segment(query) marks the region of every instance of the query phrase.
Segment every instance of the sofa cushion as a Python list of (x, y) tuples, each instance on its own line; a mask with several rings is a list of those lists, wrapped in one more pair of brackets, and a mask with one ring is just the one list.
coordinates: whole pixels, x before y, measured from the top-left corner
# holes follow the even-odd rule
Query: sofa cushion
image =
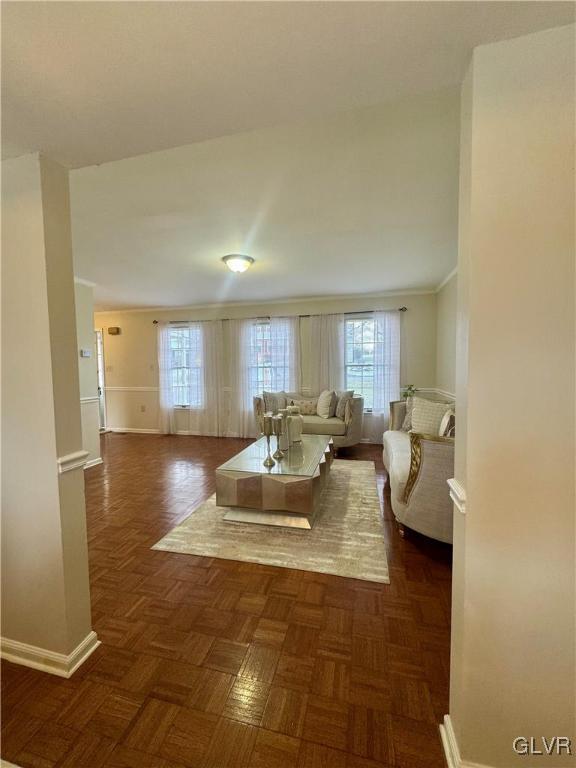
[(323, 435), (342, 436), (346, 434), (346, 426), (343, 420), (336, 417), (324, 418), (317, 415), (303, 415), (303, 432), (306, 434), (316, 434)]
[(317, 415), (317, 398), (304, 398), (300, 399), (289, 399), (288, 405), (293, 405), (299, 408), (302, 415)]
[(388, 471), (391, 490), (394, 497), (400, 500), (403, 499), (404, 492), (410, 469), (411, 450), (410, 437), (409, 433), (398, 430), (384, 432), (383, 443), (384, 462)]
[(451, 408), (446, 411), (441, 421), (438, 434), (441, 436), (454, 436), (452, 433), (454, 432), (455, 420), (455, 411)]
[(278, 413), (279, 409), (282, 409), (286, 407), (287, 400), (285, 392), (273, 392), (263, 391), (264, 408), (266, 412)]
[(446, 411), (451, 409), (451, 403), (439, 402), (417, 397), (414, 397), (411, 418), (411, 427), (412, 431), (425, 434), (438, 435), (441, 421)]
[(338, 398), (336, 408), (335, 414), (338, 418), (345, 419), (346, 405), (347, 401), (352, 398), (354, 394), (354, 390), (350, 390), (346, 391), (339, 391), (336, 393)]
[(337, 398), (335, 391), (325, 390), (319, 395), (317, 406), (317, 415), (325, 419), (335, 417)]

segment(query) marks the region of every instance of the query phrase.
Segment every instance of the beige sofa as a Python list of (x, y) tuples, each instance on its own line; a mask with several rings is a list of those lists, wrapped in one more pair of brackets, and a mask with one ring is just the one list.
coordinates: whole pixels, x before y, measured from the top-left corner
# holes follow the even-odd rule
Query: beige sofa
[(383, 434), (383, 460), (389, 476), (392, 508), (402, 535), (406, 526), (431, 538), (444, 542), (452, 543), (453, 506), (446, 481), (454, 475), (454, 438), (405, 432), (401, 429), (406, 413), (406, 401), (397, 401), (390, 404), (390, 429)]
[[(364, 407), (364, 398), (355, 396), (346, 402), (345, 418), (341, 419), (335, 416), (330, 418), (323, 418), (317, 415), (303, 415), (303, 434), (331, 435), (335, 449), (354, 445), (360, 442), (362, 434)], [(255, 420), (264, 413), (264, 402), (263, 397), (253, 397)], [(311, 396), (293, 393), (293, 399), (312, 399)]]

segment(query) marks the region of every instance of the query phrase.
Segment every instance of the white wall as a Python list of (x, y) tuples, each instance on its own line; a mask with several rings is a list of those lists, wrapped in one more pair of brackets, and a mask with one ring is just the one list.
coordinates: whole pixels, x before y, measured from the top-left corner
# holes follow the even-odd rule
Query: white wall
[[(75, 297), (77, 340), (77, 355), (79, 374), (80, 398), (83, 449), (89, 452), (87, 467), (101, 463), (99, 423), (99, 405), (97, 377), (97, 357), (94, 328), (93, 287), (75, 282)], [(90, 358), (80, 356), (80, 350), (88, 350), (91, 354)]]
[[(158, 426), (158, 372), (156, 339), (158, 334), (152, 320), (226, 318), (271, 315), (304, 315), (317, 313), (344, 312), (396, 308), (404, 305), (409, 309), (401, 315), (401, 384), (413, 383), (423, 388), (434, 388), (436, 376), (436, 295), (432, 293), (383, 297), (360, 297), (344, 299), (335, 298), (252, 305), (233, 304), (193, 309), (95, 313), (96, 327), (120, 326), (121, 334), (117, 336), (104, 335), (106, 374), (107, 423), (109, 427), (149, 430), (156, 430)], [(309, 388), (309, 361), (315, 350), (310, 349), (307, 319), (301, 318), (302, 388)], [(223, 389), (229, 386), (229, 381), (223, 381)]]
[(455, 273), (440, 289), (437, 294), (436, 354), (436, 387), (443, 392), (454, 395), (456, 388), (456, 344), (457, 322), (457, 276)]
[(511, 749), (516, 736), (571, 736), (574, 749), (575, 704), (574, 431), (574, 254), (574, 31), (573, 25), (475, 49), (462, 97), (461, 235), (458, 274), (458, 314), (461, 329), (468, 329), (467, 346), (459, 333), (456, 475), (467, 494), (466, 514), (455, 513), (453, 618), (450, 715), (464, 765), (477, 764), (499, 768), (574, 765), (574, 756), (518, 756)]
[(67, 171), (36, 154), (2, 162), (2, 582), (2, 613), (3, 655), (11, 643), (31, 645), (37, 654), (47, 651), (67, 655), (91, 634), (83, 476), (81, 468), (59, 473), (59, 461), (81, 450), (81, 435)]

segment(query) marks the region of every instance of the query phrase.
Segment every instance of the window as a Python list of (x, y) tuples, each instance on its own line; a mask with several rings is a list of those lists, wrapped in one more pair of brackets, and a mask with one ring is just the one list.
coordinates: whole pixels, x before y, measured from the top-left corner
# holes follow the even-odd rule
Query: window
[(369, 315), (363, 317), (349, 318), (345, 319), (345, 389), (354, 390), (356, 394), (364, 397), (364, 404), (365, 410), (372, 410), (374, 405), (374, 387), (375, 343), (383, 339), (375, 339), (375, 319)]
[(175, 407), (185, 407), (200, 409), (204, 406), (204, 393), (203, 348), (202, 329), (200, 325), (189, 327), (175, 327), (169, 329), (170, 371), (170, 378), (172, 389), (172, 401)]
[(274, 318), (270, 320), (257, 320), (250, 326), (248, 340), (248, 352), (247, 359), (250, 396), (260, 395), (264, 390), (271, 391), (280, 391), (290, 389), (292, 379), (294, 375), (292, 325), (288, 319), (280, 318)]

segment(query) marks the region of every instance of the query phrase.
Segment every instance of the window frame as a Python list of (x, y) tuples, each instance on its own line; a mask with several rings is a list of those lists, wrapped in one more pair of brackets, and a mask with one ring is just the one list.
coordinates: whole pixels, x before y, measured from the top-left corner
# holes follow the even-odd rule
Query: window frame
[[(278, 378), (282, 378), (284, 383), (281, 389), (285, 388), (290, 379), (290, 370), (289, 365), (281, 365), (275, 364), (275, 354), (272, 347), (274, 340), (272, 329), (272, 323), (270, 318), (257, 318), (252, 321), (249, 330), (249, 347), (246, 353), (247, 377), (249, 383), (250, 397), (261, 396), (264, 391), (276, 391)], [(266, 333), (262, 333), (259, 339), (254, 335), (255, 329), (267, 329)], [(268, 358), (261, 362), (252, 363), (254, 357), (261, 356)], [(286, 331), (286, 344), (290, 344), (290, 332)], [(258, 342), (265, 348), (258, 352)]]
[[(169, 328), (169, 346), (171, 354), (170, 376), (173, 408), (181, 410), (204, 410), (206, 395), (203, 384), (204, 374), (204, 351), (203, 346), (204, 342), (203, 337), (202, 328), (200, 324), (191, 324), (189, 325), (176, 325)], [(174, 353), (179, 351), (193, 353), (194, 349), (194, 345), (183, 346), (179, 349), (172, 348), (172, 342), (173, 334), (184, 331), (198, 333), (197, 349), (199, 353), (199, 365), (187, 365), (174, 366)], [(193, 371), (197, 371), (202, 384), (196, 389), (199, 394), (199, 398), (197, 402), (185, 404), (176, 402), (175, 394), (177, 390), (186, 390), (189, 386), (185, 384), (178, 385), (174, 380), (174, 373), (177, 371)]]
[[(354, 393), (362, 397), (366, 400), (364, 390), (358, 390), (357, 387), (349, 385), (349, 379), (348, 368), (362, 368), (362, 381), (364, 381), (364, 369), (371, 369), (372, 384), (374, 380), (374, 370), (375, 364), (374, 359), (375, 349), (372, 350), (372, 363), (358, 363), (348, 362), (348, 351), (349, 347), (347, 337), (347, 332), (348, 324), (360, 321), (364, 322), (370, 321), (373, 327), (372, 336), (372, 342), (364, 342), (362, 337), (360, 344), (363, 347), (367, 343), (372, 343), (373, 347), (377, 343), (374, 337), (375, 333), (375, 320), (373, 311), (369, 313), (363, 312), (362, 313), (346, 315), (344, 319), (344, 378), (345, 390), (349, 390), (354, 389)], [(364, 413), (373, 413), (373, 407), (364, 405)], [(352, 347), (357, 343), (352, 340)], [(372, 391), (372, 402), (373, 400), (373, 389)]]

